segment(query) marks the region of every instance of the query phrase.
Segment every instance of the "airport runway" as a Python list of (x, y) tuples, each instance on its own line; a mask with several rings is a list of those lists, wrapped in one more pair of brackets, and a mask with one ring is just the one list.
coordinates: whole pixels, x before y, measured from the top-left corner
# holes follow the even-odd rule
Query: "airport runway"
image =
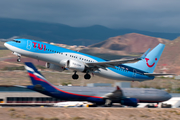
[(64, 108), (44, 107), (38, 107), (40, 108), (34, 107), (18, 107), (20, 108), (15, 107), (11, 107), (9, 108), (0, 108), (0, 116), (1, 114), (0, 120), (12, 120), (16, 119), (21, 120), (27, 119), (34, 120), (34, 119), (39, 120), (45, 120), (43, 119), (50, 120), (136, 120), (164, 120), (170, 120), (168, 119), (174, 120), (178, 120), (180, 115), (180, 109), (176, 109), (160, 108), (161, 109), (153, 108)]

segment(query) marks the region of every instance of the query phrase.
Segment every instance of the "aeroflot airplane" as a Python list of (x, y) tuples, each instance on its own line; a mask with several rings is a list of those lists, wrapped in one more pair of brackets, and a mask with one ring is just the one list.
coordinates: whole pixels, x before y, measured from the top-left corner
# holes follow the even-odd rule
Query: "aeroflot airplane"
[(148, 49), (140, 58), (127, 59), (113, 60), (108, 61), (100, 58), (85, 54), (67, 49), (60, 47), (41, 42), (33, 40), (27, 39), (14, 39), (13, 41), (9, 41), (3, 44), (10, 50), (18, 57), (17, 61), (20, 62), (20, 59), (22, 55), (44, 61), (46, 61), (46, 67), (52, 69), (59, 71), (63, 71), (67, 69), (70, 69), (74, 71), (74, 73), (72, 76), (73, 79), (78, 79), (79, 77), (77, 73), (78, 72), (83, 72), (85, 73), (84, 78), (86, 79), (90, 79), (91, 77), (89, 73), (108, 78), (118, 80), (135, 81), (139, 81), (152, 80), (155, 76), (170, 75), (168, 74), (154, 74), (153, 72), (159, 60), (165, 46), (165, 45), (160, 43), (160, 44), (156, 46), (153, 50)]
[(46, 95), (68, 101), (86, 101), (94, 103), (97, 105), (101, 105), (110, 106), (114, 103), (121, 103), (121, 105), (132, 106), (136, 107), (138, 104), (138, 102), (153, 103), (157, 103), (165, 101), (171, 98), (171, 95), (165, 91), (151, 88), (125, 88), (121, 89), (117, 86), (116, 91), (114, 87), (92, 87), (72, 86), (56, 86), (51, 84), (35, 67), (32, 63), (28, 62), (25, 63), (25, 68), (27, 71), (32, 83), (32, 85), (24, 86), (17, 86), (20, 87), (27, 88), (41, 93)]

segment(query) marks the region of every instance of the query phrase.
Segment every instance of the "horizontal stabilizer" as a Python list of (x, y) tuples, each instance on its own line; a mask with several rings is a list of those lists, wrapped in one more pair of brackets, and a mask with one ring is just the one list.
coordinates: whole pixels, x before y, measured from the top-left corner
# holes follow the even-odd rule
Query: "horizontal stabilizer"
[(151, 76), (163, 76), (172, 75), (176, 75), (174, 74), (167, 73), (167, 74), (158, 73), (144, 73), (144, 75)]
[(26, 88), (27, 88), (27, 86), (15, 85), (14, 84), (15, 87)]

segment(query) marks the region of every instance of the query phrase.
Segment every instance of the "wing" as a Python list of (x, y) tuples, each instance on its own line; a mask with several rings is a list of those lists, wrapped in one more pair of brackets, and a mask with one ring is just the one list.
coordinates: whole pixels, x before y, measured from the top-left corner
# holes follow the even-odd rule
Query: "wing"
[(102, 62), (87, 63), (86, 62), (86, 66), (90, 68), (99, 68), (106, 69), (106, 67), (110, 67), (115, 68), (115, 66), (126, 63), (131, 63), (136, 62), (142, 59), (144, 59), (150, 50), (150, 47), (140, 58), (136, 58), (126, 59), (114, 60)]
[(120, 60), (122, 59), (118, 60), (114, 60), (102, 62), (87, 63), (86, 62), (87, 67), (93, 68), (91, 67), (97, 68), (101, 68), (105, 69), (106, 67), (110, 67), (114, 68), (116, 66), (120, 64), (126, 63), (130, 63), (139, 61), (141, 59), (139, 58), (133, 58), (131, 59), (124, 59)]

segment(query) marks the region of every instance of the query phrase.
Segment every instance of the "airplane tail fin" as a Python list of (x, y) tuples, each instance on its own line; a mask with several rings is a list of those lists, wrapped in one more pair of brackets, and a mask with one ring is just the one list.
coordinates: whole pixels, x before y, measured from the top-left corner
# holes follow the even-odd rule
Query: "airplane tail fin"
[(156, 46), (156, 47), (149, 52), (149, 48), (148, 51), (145, 52), (148, 54), (144, 54), (142, 58), (143, 59), (135, 63), (128, 64), (128, 66), (135, 68), (147, 73), (153, 73), (154, 70), (157, 64), (164, 49), (165, 45), (160, 43)]
[(51, 85), (45, 78), (36, 68), (33, 64), (29, 62), (25, 62), (25, 68), (27, 71), (32, 83), (34, 86), (39, 85), (48, 86), (46, 85), (50, 86)]

